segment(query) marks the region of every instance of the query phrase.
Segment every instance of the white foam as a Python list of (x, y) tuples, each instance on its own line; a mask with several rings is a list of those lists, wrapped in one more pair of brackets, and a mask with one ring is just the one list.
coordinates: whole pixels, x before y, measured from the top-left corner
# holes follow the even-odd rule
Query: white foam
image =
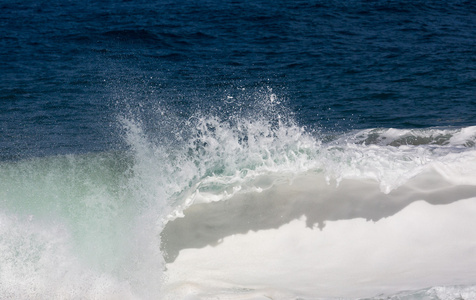
[(395, 146), (406, 145), (435, 145), (449, 147), (471, 147), (475, 145), (476, 139), (476, 126), (472, 126), (461, 128), (436, 128), (414, 129), (379, 128), (359, 130), (347, 133), (339, 137), (335, 142), (342, 144), (343, 142), (348, 143), (387, 145)]
[[(183, 237), (171, 230), (162, 246), (172, 248), (166, 272), (165, 299), (253, 298), (272, 297), (276, 299), (288, 299), (296, 297), (361, 297), (438, 285), (474, 284), (476, 262), (473, 254), (475, 233), (468, 229), (476, 225), (471, 215), (475, 212), (476, 151), (471, 143), (473, 129), (387, 130), (370, 130), (344, 136), (326, 144), (291, 122), (270, 121), (265, 118), (235, 118), (230, 121), (214, 117), (199, 117), (188, 120), (188, 139), (180, 140), (179, 147), (169, 148), (153, 142), (140, 130), (140, 124), (130, 123), (131, 130), (129, 140), (135, 153), (134, 177), (146, 193), (141, 194), (148, 201), (167, 201), (160, 204), (166, 232), (179, 217), (189, 221), (188, 210), (197, 212), (190, 227), (182, 228)], [(311, 201), (300, 201), (308, 196), (319, 195), (314, 206)], [(167, 246), (174, 238), (177, 245)]]
[[(470, 230), (476, 226), (476, 197), (444, 205), (431, 205), (422, 201), (414, 202), (396, 214), (375, 222), (358, 219), (328, 221), (322, 230), (307, 227), (305, 218), (297, 219), (275, 229), (255, 231), (225, 237), (219, 244), (198, 249), (183, 249), (175, 261), (167, 265), (167, 284), (165, 290), (169, 299), (194, 295), (199, 299), (210, 299), (219, 294), (237, 295), (240, 289), (254, 291), (250, 298), (269, 295), (267, 291), (274, 291), (278, 296), (272, 299), (289, 299), (289, 295), (313, 299), (321, 297), (369, 297), (384, 293), (395, 293), (402, 290), (423, 288), (427, 286), (473, 284), (476, 276), (476, 231)], [(200, 288), (188, 289), (189, 285)], [(241, 295), (246, 298), (246, 291)]]
[(469, 145), (469, 142), (472, 141), (472, 146), (474, 146), (474, 142), (476, 141), (476, 126), (469, 126), (471, 127), (466, 127), (461, 129), (460, 131), (456, 133), (451, 137), (450, 142), (453, 145)]
[(0, 275), (0, 298), (5, 299), (74, 299), (78, 298), (97, 299), (136, 299), (132, 293), (128, 285), (105, 273), (98, 273), (81, 263), (72, 249), (72, 241), (65, 227), (60, 224), (49, 224), (29, 218), (23, 218), (13, 215), (6, 215), (2, 213), (0, 217)]
[[(474, 237), (470, 230), (461, 234), (461, 221), (469, 228), (475, 225), (466, 215), (473, 210), (476, 175), (475, 127), (437, 131), (371, 130), (325, 143), (291, 121), (260, 116), (222, 120), (216, 117), (198, 117), (188, 122), (187, 134), (170, 143), (151, 137), (138, 121), (123, 119), (126, 142), (130, 145), (129, 161), (117, 167), (114, 156), (91, 155), (59, 157), (1, 164), (2, 204), (0, 218), (0, 276), (0, 294), (6, 298), (24, 298), (153, 299), (159, 297), (164, 261), (159, 247), (161, 229), (179, 217), (189, 221), (188, 209), (217, 214), (216, 218), (198, 217), (197, 229), (206, 233), (188, 240), (206, 245), (201, 248), (177, 247), (177, 259), (167, 265), (168, 284), (164, 289), (171, 298), (265, 298), (288, 299), (302, 295), (313, 298), (317, 295), (356, 295), (399, 290), (426, 283), (430, 285), (468, 283), (456, 276), (474, 276), (459, 261), (465, 259), (473, 267), (471, 258), (467, 252)], [(425, 257), (418, 256), (422, 268), (447, 267), (456, 280), (443, 281), (439, 271), (430, 274), (427, 281), (404, 279), (398, 268), (416, 267), (403, 270), (415, 278), (426, 274), (413, 259), (410, 252), (430, 252), (419, 240), (435, 248), (447, 242), (457, 245), (454, 251), (444, 246)], [(357, 258), (359, 254), (374, 253), (373, 258), (365, 264)], [(423, 137), (422, 144), (403, 143), (407, 137)], [(395, 278), (378, 268), (369, 268), (369, 263), (394, 271)], [(419, 196), (437, 206), (415, 202)], [(212, 205), (229, 210), (225, 213), (211, 210)], [(206, 228), (213, 221), (219, 229)], [(52, 219), (47, 222), (39, 220), (39, 216)], [(370, 142), (375, 137), (382, 142)], [(419, 226), (420, 221), (430, 226)], [(212, 234), (223, 234), (218, 239)]]

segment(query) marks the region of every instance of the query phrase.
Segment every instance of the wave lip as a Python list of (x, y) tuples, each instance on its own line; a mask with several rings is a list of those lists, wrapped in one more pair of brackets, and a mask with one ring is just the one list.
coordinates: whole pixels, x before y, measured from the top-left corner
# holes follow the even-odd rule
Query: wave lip
[[(197, 135), (188, 145), (188, 151), (194, 153), (191, 161), (186, 159), (187, 164), (198, 168), (194, 171), (197, 176), (192, 179), (189, 185), (174, 201), (183, 204), (175, 209), (179, 216), (182, 210), (194, 203), (200, 203), (225, 200), (236, 194), (262, 191), (282, 182), (291, 182), (303, 174), (308, 173), (322, 174), (328, 184), (338, 184), (344, 179), (372, 180), (378, 183), (381, 191), (387, 193), (399, 188), (413, 178), (425, 172), (435, 172), (453, 184), (464, 185), (474, 185), (476, 181), (476, 154), (474, 144), (476, 137), (476, 127), (456, 129), (401, 130), (393, 129), (372, 129), (348, 133), (330, 138), (313, 136), (297, 126), (289, 125), (274, 128), (269, 123), (257, 121), (244, 121), (237, 126), (224, 125), (217, 120), (201, 119)], [(421, 138), (417, 144), (401, 143), (415, 138)], [(441, 142), (443, 136), (446, 142)]]
[[(474, 146), (475, 128), (410, 130), (386, 129), (372, 129), (345, 134), (322, 141), (304, 132), (300, 135), (273, 135), (271, 144), (260, 144), (255, 150), (240, 142), (235, 131), (227, 126), (225, 135), (214, 129), (213, 141), (204, 145), (220, 145), (203, 151), (209, 163), (225, 156), (235, 172), (205, 172), (183, 196), (183, 205), (177, 206), (161, 234), (167, 271), (164, 289), (167, 297), (194, 295), (205, 300), (212, 295), (241, 295), (250, 299), (274, 295), (275, 299), (330, 297), (371, 297), (381, 294), (391, 295), (403, 290), (417, 290), (430, 286), (473, 285), (476, 265), (474, 231), (468, 230), (476, 225), (472, 216), (476, 211), (476, 156)], [(233, 154), (223, 155), (222, 148), (233, 142)], [(242, 164), (249, 156), (264, 154), (252, 163)], [(246, 137), (260, 140), (260, 134)], [(274, 144), (291, 145), (286, 149)]]
[(402, 146), (407, 145), (412, 146), (427, 145), (461, 147), (474, 147), (476, 142), (476, 126), (471, 126), (469, 127), (450, 129), (433, 128), (427, 129), (408, 129), (380, 128), (363, 130), (349, 133), (340, 138), (354, 143), (370, 145), (368, 144), (395, 146)]

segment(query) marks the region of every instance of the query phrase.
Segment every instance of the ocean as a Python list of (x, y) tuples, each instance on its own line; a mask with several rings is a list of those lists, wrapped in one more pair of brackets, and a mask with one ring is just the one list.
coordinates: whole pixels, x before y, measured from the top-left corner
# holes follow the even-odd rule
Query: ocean
[(0, 5), (0, 299), (330, 299), (433, 300), (476, 299), (476, 3), (472, 1), (393, 0), (237, 1), (233, 0), (137, 1), (1, 0)]

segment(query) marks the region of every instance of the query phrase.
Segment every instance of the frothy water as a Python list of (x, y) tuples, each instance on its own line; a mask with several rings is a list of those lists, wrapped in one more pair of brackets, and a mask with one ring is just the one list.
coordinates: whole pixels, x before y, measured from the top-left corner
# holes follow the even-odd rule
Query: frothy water
[[(271, 91), (259, 97), (249, 110), (239, 110), (225, 117), (219, 114), (198, 112), (186, 120), (175, 120), (158, 109), (155, 118), (145, 120), (133, 113), (123, 114), (118, 118), (128, 147), (126, 151), (45, 157), (0, 163), (0, 250), (0, 294), (4, 298), (29, 299), (151, 299), (196, 297), (206, 299), (221, 296), (231, 298), (276, 299), (334, 297), (355, 298), (412, 289), (418, 291), (395, 294), (388, 299), (450, 299), (459, 293), (463, 299), (470, 299), (474, 293), (472, 276), (476, 265), (471, 231), (464, 232), (465, 226), (475, 225), (468, 214), (459, 216), (461, 225), (451, 225), (458, 213), (474, 211), (476, 198), (476, 127), (405, 130), (378, 128), (331, 135), (309, 130), (296, 124)], [(446, 238), (453, 242), (452, 251), (436, 250), (432, 256), (430, 247), (437, 247)], [(366, 252), (376, 259), (354, 265)], [(398, 226), (402, 229), (394, 240), (387, 238)], [(376, 243), (383, 243), (382, 251), (374, 251)], [(410, 233), (413, 226), (420, 226), (413, 237)], [(436, 287), (419, 291), (428, 286), (453, 286), (445, 288)], [(433, 228), (444, 230), (435, 235)], [(171, 121), (182, 125), (170, 127)], [(427, 269), (434, 262), (435, 270)], [(420, 280), (426, 274), (430, 280)]]
[[(155, 265), (155, 270), (161, 270), (161, 254), (151, 244), (156, 245), (160, 242), (151, 231), (155, 224), (145, 222), (147, 206), (140, 202), (129, 170), (131, 163), (125, 156), (106, 153), (81, 156), (63, 156), (6, 163), (1, 166), (2, 216), (2, 253), (0, 270), (2, 274), (2, 295), (20, 299), (72, 298), (81, 297), (98, 299), (115, 295), (120, 298), (153, 292), (155, 296), (159, 289), (161, 272), (151, 271), (150, 267)], [(141, 279), (144, 274), (148, 280)]]
[(0, 4), (0, 299), (317, 299), (325, 298), (414, 299), (475, 299), (475, 229), (476, 65), (474, 46), (476, 5), (471, 1), (230, 1), (67, 1), (33, 1), (3, 0)]

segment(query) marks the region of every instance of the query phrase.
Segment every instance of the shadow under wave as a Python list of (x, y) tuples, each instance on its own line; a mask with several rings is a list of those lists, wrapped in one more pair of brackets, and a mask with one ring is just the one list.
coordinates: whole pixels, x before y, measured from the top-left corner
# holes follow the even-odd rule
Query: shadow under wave
[(345, 179), (337, 185), (327, 183), (324, 175), (311, 173), (303, 174), (295, 178), (290, 182), (282, 182), (260, 193), (252, 192), (237, 194), (228, 200), (208, 203), (193, 204), (184, 211), (184, 217), (168, 222), (162, 232), (162, 242), (161, 249), (164, 254), (166, 263), (173, 263), (182, 249), (193, 248), (200, 248), (219, 245), (225, 237), (260, 230), (275, 229), (305, 215), (307, 227), (323, 230), (327, 221), (334, 221), (361, 218), (374, 222), (391, 216), (397, 213), (414, 201), (423, 200), (433, 205), (443, 205), (476, 196), (476, 186), (468, 185), (454, 185), (448, 182), (435, 171), (423, 173), (409, 181), (404, 185), (386, 194), (381, 192), (378, 182), (371, 180)]

